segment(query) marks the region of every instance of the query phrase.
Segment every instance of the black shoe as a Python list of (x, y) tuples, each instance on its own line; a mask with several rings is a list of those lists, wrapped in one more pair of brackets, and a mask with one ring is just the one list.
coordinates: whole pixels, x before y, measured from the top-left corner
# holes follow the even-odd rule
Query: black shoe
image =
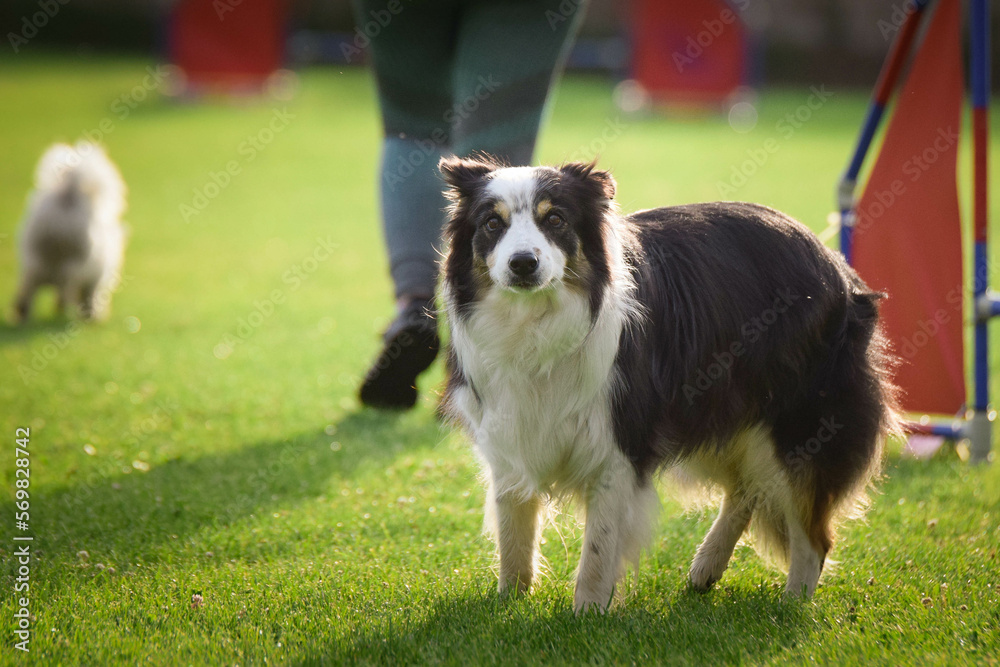
[(432, 313), (433, 301), (428, 299), (415, 299), (401, 311), (383, 336), (384, 347), (368, 372), (359, 392), (361, 402), (367, 406), (385, 409), (409, 409), (415, 405), (417, 397), (416, 377), (429, 367), (434, 360), (440, 348), (440, 340), (437, 333), (437, 325)]

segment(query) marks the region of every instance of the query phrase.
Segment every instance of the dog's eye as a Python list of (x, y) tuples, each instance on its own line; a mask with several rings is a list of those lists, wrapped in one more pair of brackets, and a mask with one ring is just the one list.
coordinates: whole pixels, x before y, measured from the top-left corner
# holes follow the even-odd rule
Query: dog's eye
[(482, 226), (489, 232), (495, 232), (500, 229), (502, 224), (500, 218), (497, 216), (491, 216), (486, 219)]
[(554, 228), (559, 228), (565, 225), (565, 220), (562, 216), (557, 213), (550, 213), (546, 218), (546, 223), (550, 226)]

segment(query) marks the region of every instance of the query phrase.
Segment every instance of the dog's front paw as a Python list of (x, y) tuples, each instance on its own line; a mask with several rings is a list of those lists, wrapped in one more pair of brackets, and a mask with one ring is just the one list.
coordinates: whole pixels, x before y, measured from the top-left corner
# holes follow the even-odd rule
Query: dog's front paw
[(501, 598), (507, 598), (518, 597), (527, 593), (530, 588), (530, 580), (526, 581), (519, 577), (512, 577), (508, 578), (501, 578), (498, 584), (498, 592)]
[(697, 559), (692, 566), (688, 576), (688, 586), (692, 589), (701, 592), (707, 592), (721, 577), (721, 572), (716, 573), (715, 569), (706, 565), (710, 564), (700, 563)]
[(794, 580), (790, 577), (783, 592), (782, 599), (786, 601), (803, 600), (807, 600), (811, 598), (815, 591), (816, 584), (803, 581), (798, 581)]
[(709, 590), (722, 576), (728, 565), (728, 559), (724, 560), (711, 551), (699, 550), (691, 566), (688, 576), (688, 586), (694, 590), (703, 592)]
[(614, 595), (614, 587), (608, 594), (604, 595), (598, 594), (592, 591), (582, 591), (578, 588), (575, 594), (574, 601), (574, 611), (576, 615), (580, 615), (595, 612), (602, 615), (606, 612), (611, 605)]

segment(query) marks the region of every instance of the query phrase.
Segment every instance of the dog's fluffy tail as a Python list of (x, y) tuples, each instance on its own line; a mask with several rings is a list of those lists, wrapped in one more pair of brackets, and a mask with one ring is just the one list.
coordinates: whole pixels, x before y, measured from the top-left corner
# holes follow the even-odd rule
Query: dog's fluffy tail
[(99, 145), (81, 139), (73, 146), (60, 142), (49, 147), (39, 160), (35, 175), (35, 184), (38, 191), (56, 195), (69, 206), (74, 205), (80, 196), (84, 196), (102, 209), (100, 219), (117, 219), (124, 211), (126, 188), (120, 173)]

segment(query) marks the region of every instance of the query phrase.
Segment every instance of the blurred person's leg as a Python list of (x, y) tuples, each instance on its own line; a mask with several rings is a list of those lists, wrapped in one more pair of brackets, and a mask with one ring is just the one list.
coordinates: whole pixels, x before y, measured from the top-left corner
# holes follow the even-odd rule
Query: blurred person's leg
[(452, 101), (452, 65), (458, 16), (455, 2), (439, 1), (418, 4), (396, 0), (355, 0), (354, 4), (358, 26), (372, 40), (369, 49), (377, 84), (385, 136), (382, 147), (379, 177), (381, 216), (397, 303), (397, 316), (384, 335), (384, 347), (368, 372), (360, 390), (361, 401), (374, 407), (409, 408), (416, 402), (415, 378), (432, 363), (440, 347), (434, 319), (429, 315), (435, 287), (445, 200), (437, 165), (442, 156), (450, 153), (450, 123), (446, 117)]
[(379, 175), (381, 214), (396, 297), (433, 297), (444, 205), (443, 184), (436, 170), (440, 157), (450, 153), (450, 124), (446, 117), (452, 103), (452, 67), (459, 9), (453, 1), (414, 3), (397, 0), (354, 0), (358, 27), (371, 37), (369, 50), (376, 79), (384, 132)]
[(380, 194), (383, 224), (399, 313), (385, 335), (385, 345), (361, 387), (361, 401), (372, 406), (403, 408), (412, 406), (416, 399), (415, 379), (432, 361), (440, 346), (433, 321), (426, 316), (436, 285), (445, 200), (437, 166), (440, 157), (452, 152), (463, 155), (482, 150), (514, 164), (529, 164), (551, 84), (563, 62), (583, 13), (583, 0), (499, 2), (454, 0), (417, 5), (371, 0), (354, 0), (360, 26), (374, 19), (380, 27), (370, 46), (385, 133), (380, 170)]
[(561, 71), (586, 9), (586, 0), (478, 0), (467, 4), (459, 27), (455, 58), (455, 76), (453, 80), (453, 103), (452, 148), (456, 154), (464, 156), (475, 151), (487, 152), (514, 165), (530, 164), (550, 89)]

